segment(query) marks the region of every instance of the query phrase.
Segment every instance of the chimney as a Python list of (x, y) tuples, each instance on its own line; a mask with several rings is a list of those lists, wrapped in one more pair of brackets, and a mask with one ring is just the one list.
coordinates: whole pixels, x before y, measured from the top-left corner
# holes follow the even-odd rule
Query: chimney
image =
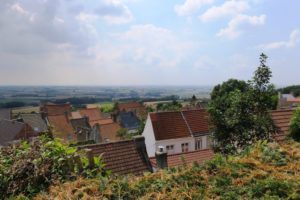
[(168, 167), (167, 158), (167, 152), (164, 151), (164, 147), (160, 146), (158, 152), (157, 150), (155, 154), (157, 165), (157, 166), (159, 169), (163, 169)]
[(134, 139), (133, 139), (136, 146), (136, 148), (139, 153), (142, 157), (146, 163), (148, 167), (149, 171), (153, 172), (152, 166), (149, 158), (147, 152), (145, 142), (145, 138), (142, 136), (134, 136)]
[(112, 122), (117, 122), (117, 114), (113, 113), (111, 115), (112, 120), (114, 121)]

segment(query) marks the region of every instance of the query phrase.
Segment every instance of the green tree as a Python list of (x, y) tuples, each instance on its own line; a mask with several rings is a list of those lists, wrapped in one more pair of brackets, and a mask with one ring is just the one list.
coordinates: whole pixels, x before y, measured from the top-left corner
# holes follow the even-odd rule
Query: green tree
[(299, 142), (300, 140), (300, 107), (298, 107), (294, 112), (291, 120), (289, 129), (290, 135), (293, 139)]
[(121, 138), (122, 139), (126, 139), (128, 136), (128, 130), (125, 128), (120, 128), (117, 132), (117, 136)]
[(253, 80), (247, 82), (239, 80), (231, 79), (220, 85), (215, 86), (211, 95), (211, 101), (209, 105), (209, 111), (214, 131), (215, 150), (226, 154), (230, 153), (234, 153), (259, 140), (269, 140), (275, 129), (269, 112), (273, 105), (272, 97), (276, 92), (273, 85), (269, 83), (272, 74), (270, 69), (266, 64), (267, 55), (266, 57), (263, 53), (260, 57), (260, 65), (257, 69), (254, 74)]

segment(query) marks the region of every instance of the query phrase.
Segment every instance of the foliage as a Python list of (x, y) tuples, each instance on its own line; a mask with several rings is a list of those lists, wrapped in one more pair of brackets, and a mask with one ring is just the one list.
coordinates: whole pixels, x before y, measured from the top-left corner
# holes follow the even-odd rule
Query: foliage
[(105, 172), (103, 169), (103, 164), (96, 158), (94, 158), (96, 165), (92, 168), (86, 164), (86, 159), (84, 155), (81, 155), (81, 161), (79, 160), (81, 168), (80, 170), (79, 165), (74, 165), (72, 161), (75, 157), (77, 153), (75, 148), (69, 147), (63, 144), (58, 140), (53, 140), (44, 135), (35, 141), (30, 143), (24, 141), (14, 146), (3, 147), (0, 151), (0, 199), (21, 193), (28, 196), (32, 196), (41, 191), (47, 189), (48, 186), (57, 182), (61, 182), (74, 179), (78, 174), (87, 177), (95, 177)]
[(266, 57), (263, 53), (260, 58), (260, 65), (257, 69), (254, 74), (253, 80), (247, 82), (239, 80), (231, 79), (220, 85), (215, 86), (211, 95), (211, 100), (208, 111), (209, 111), (214, 130), (215, 150), (227, 154), (235, 153), (240, 150), (254, 143), (259, 140), (268, 140), (271, 138), (271, 134), (274, 133), (275, 129), (273, 122), (269, 113), (269, 110), (273, 108), (276, 103), (273, 97), (276, 93), (273, 85), (269, 83), (271, 76), (271, 70), (266, 64)]
[(158, 103), (156, 109), (158, 111), (177, 111), (181, 110), (182, 106), (182, 104), (175, 100), (174, 100), (170, 103)]
[(99, 180), (87, 180), (80, 178), (75, 181), (51, 187), (48, 193), (42, 193), (35, 199), (130, 199), (229, 199), (300, 199), (300, 144), (295, 142), (290, 142), (281, 146), (274, 143), (260, 142), (250, 148), (248, 148), (239, 155), (226, 157), (218, 154), (212, 160), (205, 163), (204, 165), (194, 164), (192, 166), (172, 168), (152, 174), (146, 174), (141, 177), (104, 177)]
[(127, 129), (125, 128), (120, 128), (117, 132), (117, 136), (122, 139), (123, 139), (127, 138), (128, 134), (129, 134)]
[(288, 94), (293, 93), (296, 97), (300, 96), (300, 85), (294, 85), (286, 87), (285, 87), (278, 90), (280, 92), (284, 94)]
[(115, 108), (114, 109), (114, 104), (110, 103), (105, 103), (107, 104), (102, 104), (101, 107), (101, 112), (106, 113), (112, 113), (113, 112)]
[(300, 141), (300, 107), (298, 107), (294, 112), (291, 120), (289, 129), (290, 135), (294, 140), (299, 141)]

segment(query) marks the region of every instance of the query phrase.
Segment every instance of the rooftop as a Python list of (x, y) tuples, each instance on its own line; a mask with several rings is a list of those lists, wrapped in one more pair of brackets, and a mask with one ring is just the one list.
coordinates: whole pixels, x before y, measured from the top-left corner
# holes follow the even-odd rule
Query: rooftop
[(35, 113), (31, 114), (20, 114), (21, 119), (26, 123), (30, 125), (34, 130), (34, 131), (39, 132), (43, 132), (47, 131), (48, 128), (45, 122), (42, 118), (41, 114)]
[(180, 138), (200, 135), (209, 133), (209, 126), (208, 115), (206, 111), (202, 109), (198, 109), (196, 110), (190, 110), (174, 112), (166, 112), (150, 113), (150, 118), (152, 122), (155, 138), (157, 140), (163, 140)]
[(126, 140), (124, 141), (114, 142), (101, 144), (91, 145), (87, 145), (78, 148), (81, 149), (85, 149), (87, 148), (92, 150), (94, 156), (98, 156), (102, 155), (102, 158), (105, 164), (106, 170), (111, 170), (113, 174), (122, 175), (132, 174), (139, 175), (143, 174), (144, 172), (151, 171), (151, 167), (147, 153), (140, 149), (139, 148), (135, 140)]
[(276, 127), (278, 128), (277, 132), (275, 136), (276, 140), (280, 140), (278, 141), (285, 139), (288, 134), (289, 128), (289, 124), (291, 120), (294, 110), (295, 109), (284, 109), (280, 110), (275, 110), (271, 112), (271, 115)]
[(71, 115), (71, 105), (67, 103), (65, 104), (45, 104), (42, 108), (41, 106), (41, 111), (47, 113), (48, 116), (65, 115), (67, 113), (69, 115)]
[(11, 109), (9, 109), (3, 108), (5, 109), (0, 109), (0, 120), (5, 119), (10, 120), (11, 118)]

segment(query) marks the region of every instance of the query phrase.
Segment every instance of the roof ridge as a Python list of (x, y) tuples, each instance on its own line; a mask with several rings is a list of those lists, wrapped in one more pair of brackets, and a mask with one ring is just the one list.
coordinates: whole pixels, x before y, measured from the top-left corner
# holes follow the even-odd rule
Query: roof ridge
[(184, 122), (185, 122), (192, 137), (193, 137), (193, 134), (191, 129), (183, 113), (183, 111), (180, 111), (182, 118), (183, 116)]

